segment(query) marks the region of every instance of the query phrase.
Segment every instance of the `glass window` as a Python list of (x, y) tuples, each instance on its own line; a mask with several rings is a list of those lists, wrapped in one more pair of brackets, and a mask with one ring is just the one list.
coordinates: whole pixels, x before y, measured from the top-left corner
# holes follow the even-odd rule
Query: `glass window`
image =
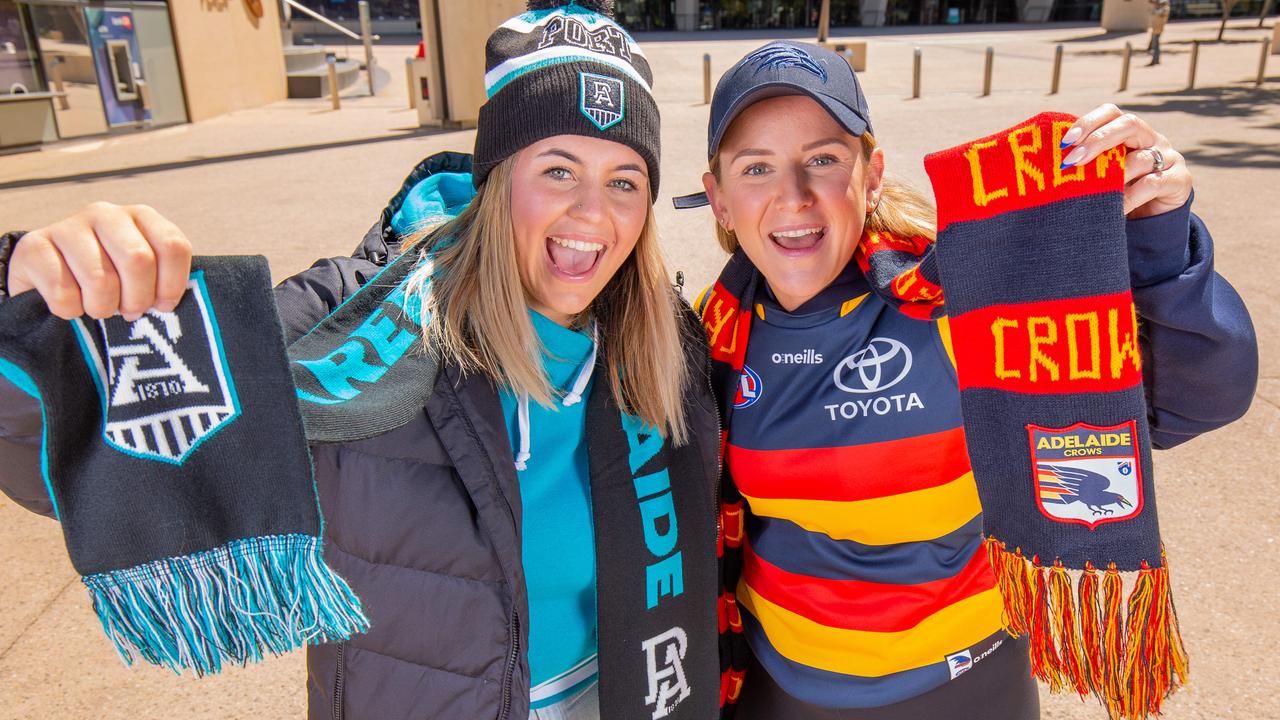
[(46, 89), (39, 66), (34, 46), (30, 39), (24, 9), (13, 0), (0, 0), (0, 94), (32, 92), (40, 92)]
[(45, 73), (51, 90), (64, 93), (66, 97), (54, 103), (59, 135), (64, 138), (103, 133), (108, 130), (93, 54), (89, 44), (89, 33), (83, 9), (75, 6), (29, 5), (29, 10)]

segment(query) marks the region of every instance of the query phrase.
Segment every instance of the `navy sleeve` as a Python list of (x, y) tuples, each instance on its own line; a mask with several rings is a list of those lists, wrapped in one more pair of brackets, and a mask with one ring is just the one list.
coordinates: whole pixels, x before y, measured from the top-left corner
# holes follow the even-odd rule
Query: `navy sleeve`
[(1248, 411), (1256, 387), (1258, 372), (1257, 342), (1250, 316), (1236, 290), (1213, 269), (1213, 242), (1203, 222), (1190, 211), (1190, 199), (1182, 208), (1157, 216), (1126, 222), (1134, 301), (1140, 318), (1145, 387), (1153, 446), (1166, 449), (1234, 421)]

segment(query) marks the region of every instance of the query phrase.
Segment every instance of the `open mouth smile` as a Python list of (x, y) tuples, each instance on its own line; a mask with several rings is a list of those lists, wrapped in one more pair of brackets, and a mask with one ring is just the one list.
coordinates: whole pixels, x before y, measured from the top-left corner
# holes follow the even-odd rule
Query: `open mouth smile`
[(809, 225), (776, 230), (767, 234), (769, 238), (776, 248), (782, 251), (784, 255), (793, 256), (805, 255), (813, 251), (827, 235), (827, 227), (816, 225)]
[(548, 236), (546, 240), (547, 256), (553, 271), (560, 278), (570, 281), (585, 281), (593, 275), (606, 251), (606, 245), (598, 242), (558, 236)]

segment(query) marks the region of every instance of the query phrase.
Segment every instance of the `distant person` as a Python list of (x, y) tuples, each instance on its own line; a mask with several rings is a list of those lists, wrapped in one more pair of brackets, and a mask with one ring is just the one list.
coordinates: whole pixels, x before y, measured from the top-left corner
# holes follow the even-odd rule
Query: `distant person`
[[(949, 320), (926, 301), (909, 308), (905, 288), (922, 288), (924, 275), (879, 274), (867, 256), (915, 257), (933, 245), (938, 221), (928, 197), (885, 176), (886, 156), (873, 137), (870, 110), (856, 77), (842, 56), (814, 45), (780, 40), (750, 53), (721, 77), (710, 108), (709, 171), (703, 176), (720, 246), (732, 255), (715, 284), (695, 301), (712, 341), (715, 384), (727, 433), (722, 488), (725, 586), (731, 622), (722, 623), (729, 673), (742, 683), (736, 720), (1035, 720), (1040, 710), (1025, 635), (1015, 640), (1004, 631), (1002, 596), (983, 542), (983, 515), (969, 458)], [(1246, 310), (1233, 288), (1213, 270), (1212, 243), (1203, 223), (1191, 213), (1192, 177), (1182, 156), (1143, 120), (1108, 104), (1084, 114), (1062, 137), (1063, 170), (1088, 164), (1114, 146), (1128, 147), (1123, 201), (1132, 298), (1141, 327), (1145, 386), (1152, 439), (1157, 448), (1175, 445), (1238, 418), (1248, 408), (1256, 381), (1257, 345)], [(941, 300), (941, 289), (933, 286), (916, 301)], [(1040, 242), (1064, 241), (1046, 233)]]
[[(308, 717), (383, 720), (430, 718), (507, 720), (706, 719), (715, 716), (719, 693), (716, 617), (715, 497), (720, 433), (705, 372), (706, 348), (697, 320), (671, 287), (651, 207), (658, 193), (660, 128), (649, 65), (637, 43), (594, 1), (545, 3), (495, 29), (487, 45), (489, 100), (480, 108), (474, 154), (440, 153), (419, 163), (353, 256), (324, 260), (278, 285), (274, 295), (288, 342), (305, 334), (355, 295), (399, 292), (407, 316), (416, 318), (442, 366), (423, 408), (407, 424), (373, 437), (311, 446), (323, 516), (325, 558), (359, 596), (373, 627), (345, 643), (308, 648)], [(0, 243), (0, 297), (35, 289), (61, 318), (136, 316), (175, 308), (186, 286), (193, 249), (181, 231), (151, 208), (98, 203), (65, 220)], [(0, 488), (32, 509), (52, 514), (40, 474), (41, 406), (6, 382), (0, 382)], [(400, 253), (411, 269), (405, 284), (370, 282)], [(395, 329), (384, 314), (363, 323), (386, 341)]]
[(1152, 57), (1149, 65), (1158, 65), (1160, 61), (1160, 38), (1171, 12), (1171, 0), (1148, 0), (1150, 10), (1149, 12), (1150, 38), (1148, 51)]

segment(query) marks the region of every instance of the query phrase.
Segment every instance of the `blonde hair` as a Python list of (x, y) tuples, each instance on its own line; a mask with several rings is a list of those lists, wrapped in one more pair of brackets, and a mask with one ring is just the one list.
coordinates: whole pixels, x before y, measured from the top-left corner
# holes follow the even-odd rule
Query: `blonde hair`
[[(864, 232), (884, 232), (906, 238), (923, 237), (932, 242), (936, 239), (936, 211), (928, 198), (905, 182), (886, 176), (883, 180), (879, 202), (864, 224)], [(731, 255), (739, 247), (735, 234), (716, 222), (716, 235), (720, 246)], [(861, 135), (862, 160), (868, 162), (877, 144), (870, 132)], [(710, 170), (719, 182), (720, 178), (719, 154), (711, 159)]]
[[(407, 292), (422, 302), (424, 342), (439, 349), (445, 361), (456, 364), (464, 372), (480, 372), (516, 394), (523, 392), (543, 406), (551, 406), (555, 393), (543, 368), (541, 343), (527, 314), (528, 302), (518, 271), (511, 214), (513, 155), (494, 167), (470, 205), (456, 218), (434, 228), (421, 229), (406, 240), (406, 247), (422, 244), (423, 261), (410, 277)], [(679, 300), (670, 285), (658, 241), (651, 205), (635, 248), (586, 311), (597, 323), (599, 355), (605, 359), (611, 392), (618, 407), (682, 445), (688, 437), (682, 398), (688, 374), (682, 348)], [(586, 317), (578, 318), (579, 327), (586, 325)]]

